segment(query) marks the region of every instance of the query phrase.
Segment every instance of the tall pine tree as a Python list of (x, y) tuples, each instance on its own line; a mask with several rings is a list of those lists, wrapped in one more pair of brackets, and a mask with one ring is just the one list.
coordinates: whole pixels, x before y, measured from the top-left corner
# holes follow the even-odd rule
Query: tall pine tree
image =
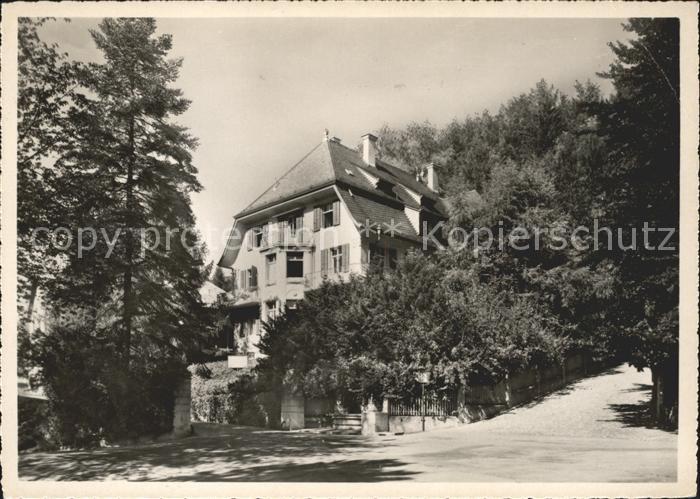
[[(203, 247), (196, 231), (190, 196), (201, 189), (191, 157), (197, 141), (175, 120), (190, 106), (180, 90), (173, 87), (183, 60), (167, 57), (172, 47), (171, 35), (157, 35), (155, 20), (142, 18), (116, 19), (105, 19), (90, 33), (104, 60), (78, 68), (79, 93), (67, 116), (66, 129), (72, 142), (52, 152), (57, 156), (50, 168), (55, 179), (51, 196), (69, 245), (56, 253), (57, 269), (45, 283), (49, 301), (54, 308), (80, 311), (79, 320), (72, 325), (55, 327), (38, 343), (36, 358), (42, 369), (42, 378), (55, 414), (63, 424), (62, 433), (69, 444), (79, 439), (70, 428), (85, 428), (79, 434), (108, 439), (125, 435), (168, 430), (174, 385), (186, 374), (186, 363), (199, 360), (211, 332), (212, 318), (201, 302), (199, 290), (207, 276), (203, 271)], [(93, 394), (83, 401), (72, 387), (81, 386), (79, 377), (88, 377)], [(86, 373), (61, 358), (84, 359)], [(76, 406), (90, 407), (83, 413), (100, 415), (89, 420), (79, 415)]]
[[(190, 155), (197, 141), (172, 119), (187, 110), (189, 103), (180, 90), (170, 86), (177, 80), (182, 60), (167, 58), (173, 42), (170, 35), (156, 35), (156, 22), (152, 19), (105, 19), (91, 34), (104, 59), (104, 63), (91, 66), (87, 87), (94, 97), (80, 124), (82, 143), (74, 159), (93, 166), (100, 192), (94, 192), (94, 211), (100, 226), (112, 228), (119, 237), (106, 265), (102, 266), (102, 277), (111, 283), (110, 296), (115, 297), (115, 309), (118, 313), (118, 349), (127, 366), (132, 349), (155, 344), (173, 352), (196, 351), (197, 344), (192, 332), (201, 329), (202, 310), (198, 290), (202, 283), (201, 265), (202, 249), (194, 229), (194, 218), (190, 204), (190, 193), (201, 190)], [(134, 340), (135, 335), (143, 336), (143, 340)]]

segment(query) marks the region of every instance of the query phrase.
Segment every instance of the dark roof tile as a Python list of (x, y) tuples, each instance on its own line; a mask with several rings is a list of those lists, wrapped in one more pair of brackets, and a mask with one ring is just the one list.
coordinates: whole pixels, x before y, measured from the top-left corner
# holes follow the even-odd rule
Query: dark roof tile
[[(269, 188), (236, 216), (236, 218), (253, 213), (264, 208), (333, 183), (340, 184), (353, 189), (360, 190), (390, 202), (399, 200), (402, 204), (415, 208), (421, 207), (405, 189), (411, 189), (427, 199), (425, 207), (443, 216), (447, 216), (446, 206), (438, 194), (420, 182), (412, 175), (382, 160), (377, 160), (376, 167), (370, 167), (363, 162), (360, 152), (349, 148), (334, 140), (323, 141), (273, 183)], [(380, 179), (384, 183), (377, 188), (363, 175), (362, 171)]]

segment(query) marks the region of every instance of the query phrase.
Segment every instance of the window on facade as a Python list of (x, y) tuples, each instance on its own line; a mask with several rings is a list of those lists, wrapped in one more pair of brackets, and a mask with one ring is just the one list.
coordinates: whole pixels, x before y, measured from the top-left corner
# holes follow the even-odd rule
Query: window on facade
[(387, 253), (388, 259), (389, 268), (393, 269), (397, 269), (396, 268), (398, 264), (398, 259), (397, 250), (392, 248), (389, 248)]
[(349, 244), (344, 244), (344, 245), (321, 250), (321, 273), (323, 276), (334, 273), (347, 272), (349, 271)]
[(396, 249), (379, 246), (380, 245), (371, 244), (369, 248), (369, 262), (370, 264), (379, 268), (385, 268), (396, 269), (398, 262), (398, 254)]
[(266, 256), (266, 281), (267, 285), (271, 285), (275, 283), (276, 271), (276, 254), (271, 254)]
[(370, 244), (368, 256), (369, 254), (368, 262), (371, 266), (379, 268), (384, 268), (384, 253), (382, 248), (374, 244)]
[(263, 230), (260, 226), (255, 228), (251, 229), (250, 236), (250, 247), (255, 248), (260, 248), (262, 244), (263, 236)]
[(277, 314), (277, 310), (276, 303), (275, 301), (268, 301), (270, 302), (266, 302), (267, 315), (267, 319), (270, 320), (275, 318)]
[(322, 208), (322, 227), (325, 228), (333, 226), (333, 203), (330, 203)]
[(343, 251), (343, 247), (335, 247), (330, 249), (331, 261), (331, 269), (333, 273), (338, 273), (342, 271)]
[(303, 263), (303, 252), (287, 252), (287, 278), (302, 278), (304, 274)]
[(287, 218), (286, 222), (290, 235), (293, 236), (299, 231), (303, 230), (303, 213), (297, 213)]
[(252, 267), (246, 271), (246, 273), (248, 280), (248, 289), (253, 289), (257, 288), (258, 283), (257, 272), (257, 268), (253, 266), (254, 267)]
[(314, 209), (314, 231), (318, 230), (322, 228), (326, 228), (340, 224), (340, 201), (335, 201)]

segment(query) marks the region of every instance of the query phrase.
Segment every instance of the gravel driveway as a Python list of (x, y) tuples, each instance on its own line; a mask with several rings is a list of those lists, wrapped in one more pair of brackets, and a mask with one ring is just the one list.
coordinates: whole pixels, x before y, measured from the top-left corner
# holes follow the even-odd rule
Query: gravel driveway
[(575, 383), (556, 393), (492, 419), (455, 428), (400, 436), (367, 437), (331, 435), (313, 432), (282, 432), (222, 425), (199, 426), (201, 435), (175, 441), (81, 452), (20, 454), (19, 473), (22, 480), (108, 480), (267, 481), (373, 481), (406, 480), (459, 482), (480, 481), (585, 481), (596, 482), (675, 481), (677, 434), (651, 427), (645, 407), (650, 395), (650, 373), (622, 366)]

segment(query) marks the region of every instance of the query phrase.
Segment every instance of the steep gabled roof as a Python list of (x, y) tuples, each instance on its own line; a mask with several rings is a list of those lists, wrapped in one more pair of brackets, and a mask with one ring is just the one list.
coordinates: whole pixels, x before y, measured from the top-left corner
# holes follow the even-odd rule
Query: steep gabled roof
[(252, 213), (276, 203), (332, 183), (336, 180), (328, 149), (324, 143), (320, 143), (305, 156), (288, 170), (265, 191), (242, 211), (236, 215), (236, 219)]
[[(410, 207), (420, 208), (420, 204), (411, 197), (406, 188), (419, 194), (427, 199), (432, 210), (443, 216), (447, 216), (446, 207), (438, 194), (420, 182), (412, 175), (381, 160), (377, 160), (374, 168), (364, 163), (360, 152), (349, 148), (334, 140), (324, 140), (279, 178), (244, 210), (237, 214), (236, 218), (249, 215), (270, 206), (329, 185), (336, 184), (371, 193), (373, 197), (380, 197), (392, 202), (398, 200)], [(375, 186), (363, 172), (380, 179), (380, 185)]]

